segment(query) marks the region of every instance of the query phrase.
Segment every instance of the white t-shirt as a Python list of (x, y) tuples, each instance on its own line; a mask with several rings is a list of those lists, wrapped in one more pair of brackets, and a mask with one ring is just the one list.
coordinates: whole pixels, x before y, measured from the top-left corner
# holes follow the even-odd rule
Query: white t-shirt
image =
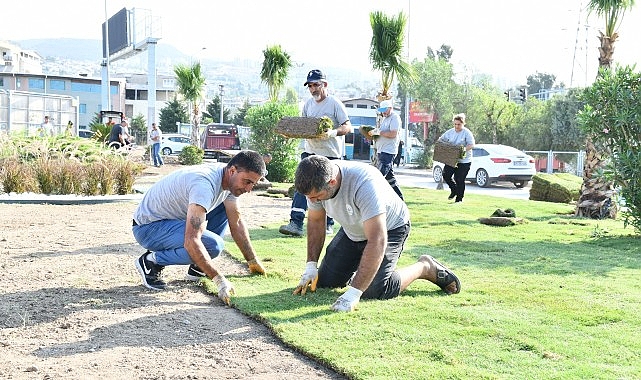
[(325, 209), (328, 215), (336, 220), (344, 230), (347, 236), (353, 241), (366, 241), (363, 225), (364, 221), (381, 214), (386, 214), (387, 231), (400, 227), (409, 222), (410, 214), (405, 202), (397, 195), (379, 171), (373, 166), (365, 163), (349, 161), (331, 161), (340, 167), (341, 175), (341, 183), (339, 191), (333, 198), (318, 202), (308, 202), (309, 209)]
[(163, 178), (151, 187), (144, 195), (142, 200), (135, 211), (133, 218), (139, 224), (146, 224), (161, 220), (186, 220), (188, 207), (192, 203), (197, 204), (210, 211), (227, 199), (236, 201), (236, 197), (227, 190), (222, 189), (223, 170), (226, 164), (221, 163), (199, 165), (176, 171)]
[[(332, 121), (335, 129), (350, 119), (342, 102), (329, 94), (324, 100), (319, 103), (312, 98), (308, 99), (303, 107), (302, 114), (303, 117), (315, 117), (319, 118), (325, 116), (329, 117)], [(343, 146), (344, 136), (337, 136), (337, 137), (326, 139), (306, 139), (306, 152), (321, 155), (326, 157), (339, 158), (343, 157)]]
[(381, 132), (397, 131), (397, 134), (395, 138), (391, 138), (385, 137), (381, 135), (376, 140), (376, 147), (378, 152), (381, 153), (382, 152), (391, 154), (396, 156), (398, 149), (398, 144), (400, 137), (398, 131), (401, 125), (401, 121), (400, 116), (392, 111), (390, 115), (384, 118), (381, 122), (380, 128)]

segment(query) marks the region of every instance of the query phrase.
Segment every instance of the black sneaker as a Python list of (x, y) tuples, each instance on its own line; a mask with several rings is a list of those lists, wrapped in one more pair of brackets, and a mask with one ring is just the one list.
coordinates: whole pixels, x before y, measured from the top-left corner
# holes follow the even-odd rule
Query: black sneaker
[(147, 255), (152, 252), (147, 251), (136, 260), (135, 263), (137, 269), (141, 276), (144, 286), (150, 289), (155, 290), (163, 290), (166, 288), (166, 284), (161, 278), (162, 271), (165, 267), (157, 264), (147, 259)]
[(451, 200), (455, 198), (456, 197), (456, 193), (453, 192), (452, 191), (448, 197), (448, 200)]
[(197, 281), (202, 277), (206, 277), (206, 274), (198, 267), (194, 264), (190, 264), (187, 274), (185, 276), (185, 280), (190, 281)]

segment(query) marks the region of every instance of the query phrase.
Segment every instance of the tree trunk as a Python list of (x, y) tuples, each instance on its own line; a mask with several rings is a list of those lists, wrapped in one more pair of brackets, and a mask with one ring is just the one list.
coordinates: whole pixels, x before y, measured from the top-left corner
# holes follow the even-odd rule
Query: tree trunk
[[(590, 138), (586, 142), (586, 157), (584, 165), (583, 178), (583, 182), (580, 195), (575, 212), (575, 216), (592, 218), (593, 219), (616, 218), (617, 214), (617, 205), (612, 200), (613, 192), (613, 186), (597, 173), (604, 167), (604, 154), (599, 152)], [(603, 153), (605, 149), (600, 149)]]

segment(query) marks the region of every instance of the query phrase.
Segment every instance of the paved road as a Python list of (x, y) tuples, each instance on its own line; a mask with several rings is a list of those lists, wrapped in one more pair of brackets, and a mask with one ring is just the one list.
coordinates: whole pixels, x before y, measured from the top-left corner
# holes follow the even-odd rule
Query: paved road
[[(485, 189), (469, 182), (466, 185), (466, 193), (476, 193), (493, 196), (516, 199), (529, 199), (529, 192), (531, 184), (521, 189), (517, 189), (511, 182), (503, 182), (491, 185)], [(432, 189), (436, 189), (438, 185), (432, 178), (431, 170), (421, 170), (408, 166), (403, 167), (394, 168), (396, 178), (401, 186), (427, 188)], [(444, 192), (449, 191), (448, 186), (444, 184)]]

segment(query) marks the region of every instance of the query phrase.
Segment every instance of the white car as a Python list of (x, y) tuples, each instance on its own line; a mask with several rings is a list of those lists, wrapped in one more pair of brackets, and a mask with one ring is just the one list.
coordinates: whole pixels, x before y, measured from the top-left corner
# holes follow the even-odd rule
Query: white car
[(162, 134), (160, 149), (161, 154), (166, 155), (177, 154), (181, 152), (184, 147), (191, 145), (191, 139), (185, 135), (179, 134)]
[[(481, 187), (487, 187), (491, 184), (500, 181), (511, 182), (518, 188), (522, 188), (527, 185), (532, 178), (536, 173), (534, 158), (520, 150), (509, 146), (497, 144), (476, 144), (472, 151), (473, 155), (470, 170), (466, 179), (476, 184)], [(435, 182), (440, 182), (442, 178), (444, 164), (439, 162), (435, 161), (433, 167), (433, 177)]]

